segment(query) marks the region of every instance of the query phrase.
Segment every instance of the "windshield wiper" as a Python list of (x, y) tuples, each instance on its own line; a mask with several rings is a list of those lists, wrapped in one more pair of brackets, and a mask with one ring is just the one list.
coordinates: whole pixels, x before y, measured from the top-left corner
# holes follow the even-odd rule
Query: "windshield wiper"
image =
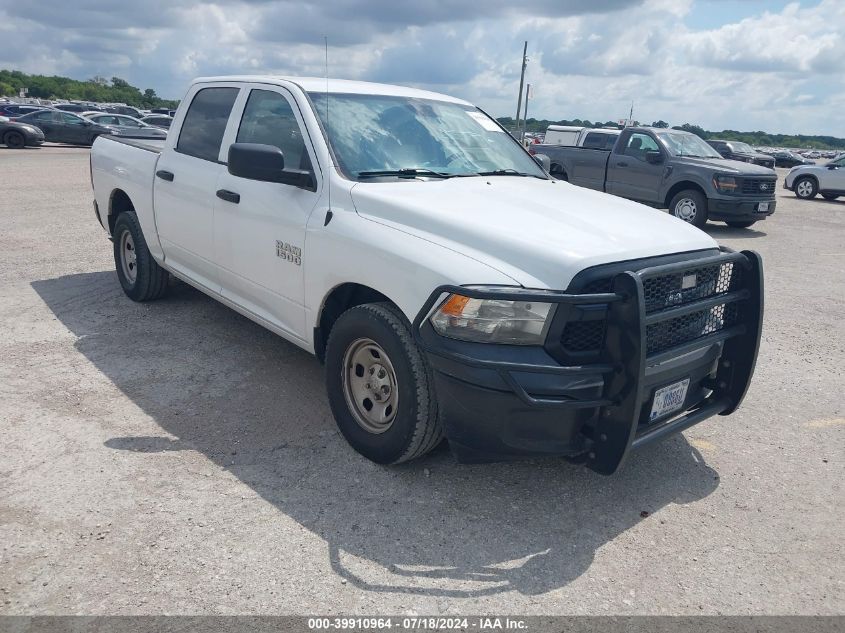
[(365, 178), (386, 177), (393, 176), (401, 178), (432, 177), (441, 178), (450, 178), (456, 175), (443, 172), (439, 172), (423, 168), (403, 168), (395, 170), (382, 170), (362, 171), (357, 174), (358, 178)]
[(532, 177), (545, 180), (546, 178), (538, 175), (518, 171), (511, 168), (500, 169), (489, 171), (477, 172), (477, 175), (482, 176), (509, 176)]

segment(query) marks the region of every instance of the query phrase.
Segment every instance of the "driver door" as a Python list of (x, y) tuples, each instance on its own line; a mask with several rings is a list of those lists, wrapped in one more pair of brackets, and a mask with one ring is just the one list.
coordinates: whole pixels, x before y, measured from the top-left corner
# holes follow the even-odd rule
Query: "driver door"
[[(306, 224), (320, 196), (319, 171), (315, 176), (316, 187), (312, 190), (286, 184), (253, 180), (235, 176), (224, 170), (218, 182), (214, 213), (215, 253), (223, 295), (278, 328), (300, 339), (305, 339), (304, 276)], [(235, 108), (236, 126), (232, 141), (276, 146), (283, 151), (286, 167), (313, 171), (316, 159), (296, 101), (285, 88), (254, 83), (244, 91)]]
[(58, 112), (61, 122), (57, 124), (57, 128), (62, 137), (62, 142), (73, 144), (88, 144), (91, 134), (91, 123), (78, 116), (64, 112)]
[(635, 132), (621, 141), (621, 153), (616, 153), (620, 146), (611, 154), (607, 171), (607, 192), (633, 200), (649, 203), (658, 202), (658, 197), (665, 167), (662, 161), (656, 164), (646, 161), (646, 153), (656, 151), (661, 153), (665, 160), (665, 154), (653, 137), (646, 133)]

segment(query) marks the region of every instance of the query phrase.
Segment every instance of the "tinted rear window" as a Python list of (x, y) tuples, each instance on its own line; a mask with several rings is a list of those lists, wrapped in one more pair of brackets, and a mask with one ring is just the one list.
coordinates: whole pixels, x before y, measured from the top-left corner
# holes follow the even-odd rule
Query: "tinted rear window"
[(202, 89), (194, 97), (185, 117), (177, 144), (176, 151), (206, 160), (217, 161), (222, 140), (234, 102), (239, 92), (238, 88), (219, 87)]
[(583, 145), (583, 147), (593, 149), (608, 150), (612, 149), (618, 136), (610, 134), (597, 132), (591, 132), (586, 135)]

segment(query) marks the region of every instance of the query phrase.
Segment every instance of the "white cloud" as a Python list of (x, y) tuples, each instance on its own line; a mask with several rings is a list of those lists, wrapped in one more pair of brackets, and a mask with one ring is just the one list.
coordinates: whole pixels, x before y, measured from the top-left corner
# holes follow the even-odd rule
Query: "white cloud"
[(710, 12), (727, 11), (723, 3), (706, 0), (531, 0), (518, 6), (504, 0), (491, 0), (480, 13), (476, 5), (457, 0), (434, 0), (421, 6), (383, 1), (336, 0), (318, 4), (295, 0), (277, 2), (161, 0), (116, 6), (108, 0), (82, 0), (67, 6), (0, 0), (0, 66), (33, 72), (66, 74), (79, 78), (118, 75), (143, 88), (152, 87), (161, 95), (177, 97), (194, 75), (242, 73), (324, 74), (323, 34), (329, 37), (330, 72), (333, 76), (387, 80), (451, 93), (470, 99), (495, 115), (514, 115), (523, 39), (529, 40), (528, 80), (536, 88), (529, 114), (544, 118), (589, 118), (602, 121), (623, 118), (634, 100), (637, 119), (696, 123), (710, 129), (767, 129), (773, 132), (825, 133), (845, 137), (845, 72), (845, 0), (800, 0), (778, 12), (768, 11), (709, 30), (689, 22), (695, 3), (708, 2)]

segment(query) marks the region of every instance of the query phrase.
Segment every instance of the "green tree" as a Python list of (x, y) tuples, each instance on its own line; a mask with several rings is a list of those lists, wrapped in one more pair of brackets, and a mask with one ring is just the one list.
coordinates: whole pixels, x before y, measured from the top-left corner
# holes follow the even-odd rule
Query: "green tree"
[(668, 128), (669, 124), (665, 121), (661, 120), (659, 120), (652, 123), (650, 127), (659, 128)]

